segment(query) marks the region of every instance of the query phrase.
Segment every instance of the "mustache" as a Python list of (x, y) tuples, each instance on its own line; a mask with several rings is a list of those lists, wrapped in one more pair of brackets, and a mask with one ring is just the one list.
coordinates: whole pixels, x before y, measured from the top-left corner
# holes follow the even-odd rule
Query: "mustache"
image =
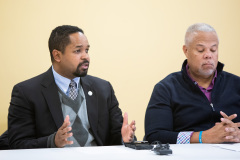
[(89, 61), (87, 60), (85, 60), (81, 63), (79, 63), (78, 68), (82, 65), (84, 64), (88, 64), (89, 66)]
[(203, 63), (203, 65), (213, 65), (213, 63), (211, 62), (207, 62)]

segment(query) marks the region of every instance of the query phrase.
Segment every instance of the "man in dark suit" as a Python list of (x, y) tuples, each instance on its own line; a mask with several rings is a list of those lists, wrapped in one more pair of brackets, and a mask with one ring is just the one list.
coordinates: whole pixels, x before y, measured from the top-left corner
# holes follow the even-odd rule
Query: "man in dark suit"
[(52, 64), (48, 71), (38, 76), (15, 85), (12, 92), (12, 96), (9, 109), (8, 122), (8, 136), (10, 147), (14, 149), (27, 148), (37, 148), (79, 146), (90, 146), (119, 145), (123, 142), (128, 142), (133, 141), (135, 129), (135, 120), (128, 124), (127, 114), (124, 115), (124, 120), (112, 87), (110, 83), (102, 79), (87, 75), (90, 60), (88, 52), (90, 46), (86, 37), (81, 29), (74, 26), (64, 25), (58, 27), (53, 30), (49, 39), (49, 47)]

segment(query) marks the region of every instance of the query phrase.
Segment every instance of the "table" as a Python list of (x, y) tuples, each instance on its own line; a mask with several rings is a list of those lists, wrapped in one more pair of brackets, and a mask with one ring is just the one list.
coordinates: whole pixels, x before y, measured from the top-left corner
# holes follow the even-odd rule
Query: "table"
[[(163, 160), (167, 159), (168, 160), (194, 160), (198, 159), (205, 160), (207, 159), (212, 160), (216, 159), (217, 160), (225, 159), (226, 160), (232, 160), (236, 159), (240, 160), (240, 151), (235, 151), (210, 144), (171, 144), (170, 147), (174, 153), (169, 155), (156, 155), (153, 151), (149, 150), (136, 150), (122, 146), (85, 147), (60, 148), (36, 149), (7, 150), (0, 150), (0, 160), (51, 160), (55, 159), (60, 160), (96, 160), (100, 159), (109, 160), (159, 160), (159, 159)], [(239, 143), (236, 147), (240, 147)]]

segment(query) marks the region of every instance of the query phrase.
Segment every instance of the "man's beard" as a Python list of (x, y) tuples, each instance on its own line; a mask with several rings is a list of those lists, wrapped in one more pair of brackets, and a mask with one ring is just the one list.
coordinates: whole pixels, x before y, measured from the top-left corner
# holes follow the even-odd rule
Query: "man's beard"
[(81, 63), (78, 64), (80, 65), (78, 65), (76, 70), (73, 74), (75, 75), (73, 76), (79, 77), (83, 77), (87, 75), (88, 69), (84, 69), (82, 72), (80, 68), (83, 64), (87, 63), (89, 67), (89, 62), (90, 61), (86, 60)]

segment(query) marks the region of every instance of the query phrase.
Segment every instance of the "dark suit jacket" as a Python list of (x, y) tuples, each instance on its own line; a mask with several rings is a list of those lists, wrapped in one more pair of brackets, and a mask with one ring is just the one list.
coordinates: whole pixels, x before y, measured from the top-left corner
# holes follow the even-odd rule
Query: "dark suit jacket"
[(6, 130), (0, 137), (0, 150), (6, 150), (10, 149), (8, 141), (8, 134)]
[[(10, 147), (15, 149), (20, 148), (46, 148), (48, 136), (56, 132), (63, 123), (64, 119), (58, 93), (58, 89), (53, 76), (52, 69), (51, 67), (48, 71), (38, 76), (15, 85), (12, 92), (12, 96), (9, 109), (8, 122), (8, 134)], [(85, 94), (87, 107), (88, 117), (92, 133), (96, 141), (97, 145), (101, 146), (106, 145), (120, 145), (122, 140), (121, 133), (121, 128), (123, 119), (121, 110), (118, 106), (118, 102), (116, 98), (112, 87), (110, 83), (104, 80), (91, 76), (86, 76), (81, 78), (81, 84)], [(88, 95), (88, 91), (92, 91), (92, 96)]]

